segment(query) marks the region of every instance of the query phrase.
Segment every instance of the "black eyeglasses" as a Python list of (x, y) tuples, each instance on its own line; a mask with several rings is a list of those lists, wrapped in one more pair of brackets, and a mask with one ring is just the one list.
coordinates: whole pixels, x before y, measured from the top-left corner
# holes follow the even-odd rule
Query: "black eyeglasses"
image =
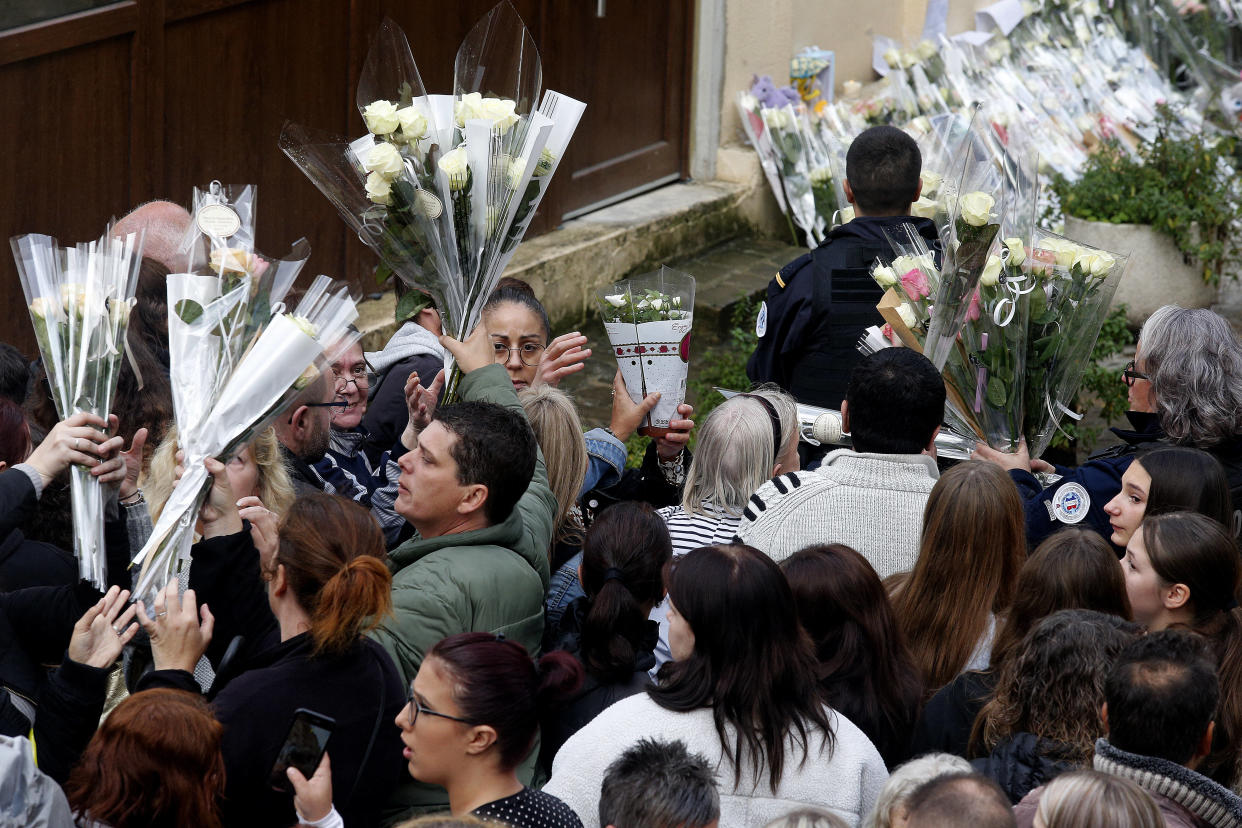
[(349, 369), (347, 373), (338, 373), (335, 368), (331, 369), (335, 383), (343, 385), (347, 385), (352, 381), (358, 389), (366, 388), (371, 385), (373, 380), (373, 375), (366, 364), (356, 365)]
[(1123, 372), (1123, 377), (1126, 385), (1132, 387), (1137, 380), (1149, 380), (1149, 377), (1143, 373), (1135, 370), (1136, 361), (1132, 360), (1127, 363)]
[[(332, 408), (345, 408), (350, 404), (346, 401), (342, 400), (323, 403), (304, 403), (303, 407), (314, 408), (323, 407), (331, 409)], [(288, 422), (292, 425), (292, 413), (289, 418)]]
[(413, 727), (420, 713), (447, 719), (469, 725), (474, 725), (475, 723), (467, 719), (438, 712), (431, 709), (422, 704), (414, 695), (413, 686), (411, 682), (407, 696), (407, 705), (413, 708), (413, 714), (411, 718), (410, 726)]
[(534, 343), (527, 343), (511, 348), (507, 347), (500, 342), (493, 342), (496, 363), (504, 363), (508, 361), (511, 352), (517, 351), (521, 362), (529, 367), (537, 367), (546, 346)]

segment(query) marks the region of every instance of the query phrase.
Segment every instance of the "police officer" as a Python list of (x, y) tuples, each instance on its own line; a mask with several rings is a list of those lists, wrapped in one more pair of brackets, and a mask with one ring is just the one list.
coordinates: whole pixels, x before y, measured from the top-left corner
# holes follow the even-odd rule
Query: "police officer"
[(818, 247), (783, 267), (770, 282), (755, 324), (759, 342), (747, 365), (747, 376), (754, 382), (774, 382), (804, 403), (839, 410), (853, 369), (861, 358), (856, 345), (868, 326), (884, 324), (876, 306), (884, 293), (869, 275), (877, 258), (889, 265), (895, 256), (885, 232), (898, 239), (901, 225), (911, 223), (933, 251), (940, 250), (934, 222), (909, 215), (911, 205), (921, 194), (921, 154), (914, 140), (895, 126), (876, 126), (861, 133), (848, 148), (845, 188), (846, 199), (854, 206), (855, 219), (832, 230)]

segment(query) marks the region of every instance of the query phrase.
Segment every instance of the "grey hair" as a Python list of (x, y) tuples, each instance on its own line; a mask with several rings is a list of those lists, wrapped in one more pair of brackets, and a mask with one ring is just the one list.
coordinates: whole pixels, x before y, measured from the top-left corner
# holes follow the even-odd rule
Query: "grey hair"
[(1081, 770), (1061, 774), (1048, 784), (1037, 805), (1036, 815), (1047, 828), (1159, 828), (1165, 824), (1161, 811), (1149, 794), (1130, 779), (1092, 770)]
[(814, 808), (805, 808), (794, 811), (768, 823), (764, 828), (849, 828), (848, 822), (833, 813)]
[(642, 739), (624, 752), (606, 770), (599, 797), (599, 825), (623, 828), (639, 828), (643, 826), (679, 826), (683, 828), (703, 828), (716, 822), (720, 815), (720, 805), (715, 774), (708, 760), (697, 753), (691, 753), (683, 742)]
[(972, 766), (965, 758), (945, 753), (933, 753), (908, 761), (894, 770), (882, 788), (873, 809), (863, 822), (863, 828), (891, 828), (894, 808), (904, 804), (911, 794), (932, 779), (951, 774), (972, 772)]
[(1214, 312), (1204, 309), (1185, 309), (1171, 305), (1158, 308), (1141, 328), (1139, 340), (1142, 369), (1151, 382), (1159, 421), (1166, 435), (1176, 444), (1208, 448), (1227, 440), (1242, 431), (1242, 347), (1228, 322)]
[[(709, 510), (708, 504), (731, 515), (740, 515), (752, 493), (770, 478), (775, 461), (772, 444), (772, 421), (766, 408), (758, 401), (749, 397), (739, 396), (727, 400), (709, 414), (699, 432), (697, 446), (688, 471), (681, 505), (686, 513), (715, 517)], [(793, 398), (772, 384), (757, 386), (751, 394), (762, 397), (771, 403), (780, 421), (781, 444), (774, 455), (778, 458), (797, 432), (797, 407)]]

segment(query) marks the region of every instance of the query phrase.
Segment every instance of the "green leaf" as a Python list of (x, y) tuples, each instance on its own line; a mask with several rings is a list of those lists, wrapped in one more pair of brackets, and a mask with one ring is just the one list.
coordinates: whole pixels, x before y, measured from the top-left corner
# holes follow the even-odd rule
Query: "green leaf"
[(416, 316), (430, 304), (429, 298), (419, 290), (409, 290), (400, 298), (395, 311), (395, 321), (399, 324)]
[(989, 404), (998, 409), (1002, 408), (1006, 405), (1008, 394), (1004, 383), (998, 376), (993, 376), (988, 380), (986, 394), (987, 400)]
[(182, 299), (175, 305), (175, 311), (180, 319), (187, 324), (191, 324), (203, 316), (204, 310), (201, 304), (189, 299)]

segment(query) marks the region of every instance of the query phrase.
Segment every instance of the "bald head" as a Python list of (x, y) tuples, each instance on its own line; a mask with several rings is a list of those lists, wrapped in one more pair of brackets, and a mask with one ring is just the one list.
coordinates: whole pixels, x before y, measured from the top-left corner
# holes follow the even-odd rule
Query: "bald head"
[(139, 231), (144, 233), (143, 255), (166, 266), (170, 272), (184, 271), (184, 259), (177, 254), (184, 235), (191, 222), (191, 215), (182, 206), (166, 201), (152, 201), (138, 207), (119, 220), (113, 227), (112, 235), (117, 238)]
[(1016, 824), (1010, 802), (994, 781), (978, 774), (957, 773), (941, 776), (926, 783), (912, 794), (907, 803), (909, 811), (908, 828), (952, 828), (968, 824), (974, 828), (1011, 828)]

